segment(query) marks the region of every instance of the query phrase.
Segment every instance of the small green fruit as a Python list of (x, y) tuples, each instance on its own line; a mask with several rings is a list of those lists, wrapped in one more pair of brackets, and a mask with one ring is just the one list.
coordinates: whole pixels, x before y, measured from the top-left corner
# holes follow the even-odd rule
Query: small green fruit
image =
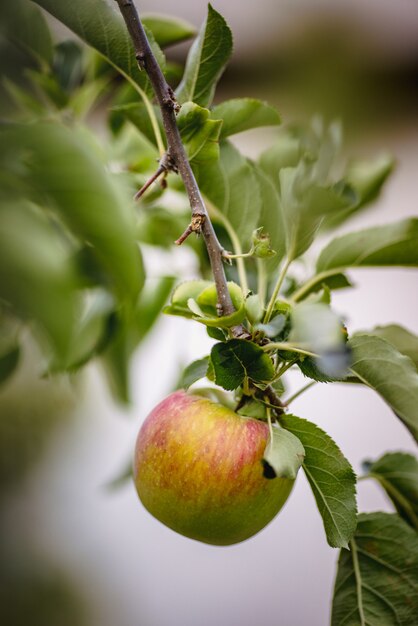
[(271, 479), (263, 477), (262, 460), (269, 436), (267, 423), (254, 419), (240, 416), (224, 406), (198, 396), (179, 391), (167, 397), (148, 416), (139, 433), (136, 445), (134, 468), (135, 482), (139, 497), (146, 509), (161, 522), (182, 535), (204, 542), (217, 545), (228, 545), (242, 541), (256, 534), (272, 520), (285, 503), (294, 484), (294, 480), (279, 477)]

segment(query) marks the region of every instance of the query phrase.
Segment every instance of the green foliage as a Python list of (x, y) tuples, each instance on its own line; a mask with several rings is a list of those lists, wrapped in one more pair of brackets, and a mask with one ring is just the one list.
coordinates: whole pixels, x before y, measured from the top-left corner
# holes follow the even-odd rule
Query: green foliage
[(359, 334), (352, 337), (349, 342), (352, 349), (353, 360), (351, 365), (351, 369), (355, 376), (363, 383), (376, 391), (392, 409), (397, 417), (404, 423), (414, 437), (418, 442), (418, 374), (414, 364), (409, 358), (401, 354), (396, 348), (380, 337), (364, 334)]
[(266, 448), (263, 458), (264, 474), (267, 478), (279, 477), (295, 479), (305, 457), (305, 450), (300, 440), (289, 431), (279, 426), (273, 426), (271, 430), (271, 437)]
[(218, 343), (213, 346), (211, 353), (211, 360), (213, 365), (216, 383), (225, 389), (229, 390), (233, 390), (237, 388), (246, 380), (251, 380), (257, 383), (266, 384), (274, 377), (274, 370), (272, 362), (269, 356), (258, 346), (248, 341), (237, 339), (233, 339), (224, 343)]
[(250, 98), (238, 98), (223, 102), (213, 108), (213, 114), (216, 119), (222, 119), (223, 121), (221, 132), (221, 139), (251, 129), (264, 126), (274, 126), (280, 124), (281, 120), (279, 114), (275, 108), (262, 101)]
[(209, 106), (212, 102), (216, 85), (232, 52), (232, 34), (223, 17), (212, 8), (209, 3), (207, 18), (190, 50), (187, 60), (183, 78), (177, 90), (176, 94), (180, 103), (192, 101), (203, 107)]
[[(121, 16), (115, 9), (104, 0), (90, 0), (86, 3), (82, 0), (74, 0), (70, 3), (60, 2), (53, 0), (32, 0), (64, 24), (90, 46), (96, 50), (113, 66), (124, 76), (143, 89), (150, 90), (149, 81), (145, 72), (140, 71), (137, 64), (132, 43)], [(164, 67), (165, 59), (151, 32), (147, 31), (148, 38), (160, 65)]]
[(11, 42), (15, 46), (29, 56), (29, 58), (39, 66), (51, 63), (53, 55), (53, 48), (51, 35), (45, 19), (41, 11), (30, 3), (24, 0), (16, 0), (12, 3), (5, 2), (0, 6), (1, 27), (2, 31)]
[(303, 466), (306, 476), (311, 487), (319, 510), (322, 517), (327, 538), (329, 545), (333, 547), (347, 547), (350, 540), (356, 528), (357, 520), (357, 511), (355, 490), (356, 482), (356, 477), (350, 464), (330, 437), (318, 427), (309, 421), (290, 415), (286, 415), (281, 418), (282, 425), (299, 439), (303, 445), (306, 454)]
[(211, 115), (210, 111), (191, 102), (185, 102), (177, 118), (178, 127), (190, 161), (197, 164), (205, 164), (211, 161), (216, 161), (219, 157), (219, 147), (218, 142), (222, 125), (222, 121)]
[(336, 626), (353, 626), (371, 624), (410, 626), (415, 623), (418, 612), (418, 538), (416, 533), (403, 521), (398, 516), (385, 513), (360, 514), (356, 532), (350, 543), (350, 550), (343, 549), (339, 558), (337, 578), (335, 584), (331, 625)]
[(340, 270), (349, 267), (372, 266), (405, 266), (418, 267), (418, 219), (412, 218), (386, 225), (370, 228), (357, 232), (344, 235), (332, 241), (321, 253), (318, 259), (317, 266), (317, 272), (327, 272), (335, 269)]
[(398, 351), (411, 359), (418, 369), (418, 337), (400, 325), (394, 324), (384, 326), (378, 326), (372, 329), (369, 333), (384, 339), (394, 346)]
[(189, 364), (184, 370), (177, 386), (179, 388), (183, 388), (186, 390), (194, 383), (207, 375), (209, 364), (209, 357), (205, 357)]
[[(278, 399), (285, 391), (284, 374), (293, 365), (317, 382), (361, 382), (377, 392), (418, 440), (418, 338), (396, 323), (354, 336), (347, 343), (347, 331), (332, 307), (330, 291), (353, 286), (345, 271), (351, 267), (418, 267), (418, 219), (412, 218), (343, 235), (327, 243), (317, 259), (315, 275), (300, 284), (291, 264), (309, 250), (318, 233), (324, 235), (375, 200), (394, 166), (391, 156), (350, 162), (338, 177), (334, 172), (342, 137), (338, 124), (324, 125), (317, 117), (310, 125), (279, 128), (274, 143), (255, 163), (242, 154), (227, 138), (256, 127), (280, 125), (280, 116), (274, 107), (253, 98), (239, 98), (212, 105), (216, 85), (232, 52), (232, 34), (223, 18), (209, 5), (207, 18), (190, 50), (182, 78), (174, 64), (166, 64), (161, 49), (194, 36), (193, 26), (175, 18), (151, 15), (143, 19), (155, 57), (177, 88), (177, 99), (182, 106), (176, 118), (181, 137), (222, 246), (232, 253), (223, 255), (234, 313), (220, 317), (216, 285), (211, 279), (209, 261), (201, 242), (192, 236), (182, 245), (189, 246), (198, 266), (197, 279), (178, 284), (163, 311), (202, 323), (215, 343), (209, 357), (198, 359), (185, 368), (178, 385), (186, 389), (201, 378), (208, 378), (212, 387), (199, 391), (249, 417), (275, 422), (263, 461), (265, 477), (295, 477), (302, 463), (320, 513), (329, 545), (342, 549), (334, 601), (332, 624), (412, 624), (416, 614), (414, 556), (417, 522), (417, 461), (411, 454), (389, 453), (369, 466), (369, 475), (378, 480), (410, 528), (394, 515), (361, 515), (356, 529), (355, 473), (333, 440), (313, 423), (288, 414)], [(162, 178), (164, 184), (150, 186), (136, 208), (128, 196), (149, 180), (166, 145), (161, 113), (155, 104), (146, 72), (138, 68), (128, 31), (116, 6), (104, 0), (66, 2), (35, 0), (100, 54), (90, 53), (73, 40), (54, 45), (42, 12), (31, 3), (21, 0), (1, 6), (1, 42), (19, 54), (19, 71), (5, 75), (2, 88), (12, 106), (1, 131), (0, 166), (0, 383), (5, 387), (20, 363), (20, 328), (30, 329), (42, 347), (48, 373), (75, 372), (95, 358), (103, 365), (116, 399), (127, 404), (130, 398), (130, 362), (134, 352), (156, 324), (178, 277), (165, 276), (146, 279), (138, 242), (167, 249), (191, 221), (184, 187), (173, 172)], [(85, 124), (89, 113), (103, 94), (110, 105), (109, 130), (99, 145)]]
[(388, 453), (376, 461), (366, 463), (367, 475), (377, 480), (393, 503), (399, 515), (418, 532), (418, 459), (411, 454), (397, 452), (395, 453)]
[[(42, 122), (28, 128), (23, 126), (4, 131), (2, 135), (10, 150), (15, 150), (17, 162), (24, 153), (26, 169), (22, 177), (34, 197), (43, 207), (56, 211), (81, 240), (92, 246), (98, 261), (113, 279), (114, 290), (120, 298), (135, 301), (143, 284), (144, 278), (141, 257), (136, 244), (133, 231), (133, 213), (123, 196), (98, 160), (97, 155), (81, 135), (58, 124)], [(16, 162), (13, 169), (22, 167)]]
[(260, 193), (252, 166), (246, 158), (228, 141), (221, 141), (220, 146), (220, 156), (219, 161), (195, 169), (200, 189), (219, 212), (212, 214), (209, 208), (212, 219), (216, 222), (226, 220), (236, 233), (243, 246), (248, 245), (251, 240), (252, 233), (258, 224), (261, 205)]
[(195, 29), (191, 24), (184, 20), (170, 16), (155, 14), (147, 14), (143, 16), (142, 21), (145, 27), (152, 32), (156, 42), (162, 48), (182, 42), (189, 39), (195, 35)]
[(175, 289), (172, 295), (170, 305), (164, 308), (164, 312), (168, 314), (179, 315), (187, 318), (191, 318), (209, 327), (229, 328), (243, 321), (245, 314), (245, 304), (241, 288), (236, 284), (232, 282), (228, 282), (228, 287), (232, 301), (236, 310), (230, 315), (218, 317), (216, 306), (217, 302), (217, 294), (215, 284), (209, 281), (196, 280), (182, 283)]
[(24, 320), (35, 320), (59, 359), (65, 359), (71, 344), (74, 328), (74, 321), (78, 303), (77, 287), (79, 280), (76, 268), (59, 235), (51, 224), (28, 204), (21, 201), (9, 202), (0, 204), (0, 298), (9, 303), (14, 313)]

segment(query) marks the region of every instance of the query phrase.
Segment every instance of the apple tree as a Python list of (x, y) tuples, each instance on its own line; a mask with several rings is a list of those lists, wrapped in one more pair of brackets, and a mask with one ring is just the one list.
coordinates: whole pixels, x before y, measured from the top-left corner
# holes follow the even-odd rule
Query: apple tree
[[(340, 126), (315, 119), (307, 126), (287, 126), (277, 132), (275, 142), (254, 161), (241, 154), (229, 137), (251, 128), (281, 125), (278, 110), (263, 101), (244, 97), (213, 104), (215, 88), (232, 52), (232, 34), (224, 19), (209, 4), (207, 17), (199, 33), (178, 18), (139, 16), (132, 0), (118, 0), (113, 7), (104, 0), (61, 2), (57, 0), (18, 1), (1, 9), (3, 18), (19, 44), (24, 80), (5, 79), (10, 114), (1, 127), (0, 280), (0, 383), (18, 368), (21, 327), (29, 328), (43, 349), (46, 373), (75, 372), (93, 359), (101, 361), (116, 399), (129, 401), (129, 363), (132, 355), (162, 311), (204, 326), (213, 343), (210, 353), (188, 365), (179, 379), (178, 390), (156, 407), (142, 427), (138, 440), (134, 473), (140, 499), (155, 516), (179, 532), (202, 541), (227, 544), (249, 538), (271, 520), (285, 502), (300, 470), (307, 476), (330, 546), (340, 550), (331, 617), (332, 626), (378, 624), (410, 626), (418, 620), (418, 461), (413, 455), (395, 451), (364, 465), (364, 479), (376, 480), (393, 503), (394, 513), (357, 513), (356, 474), (338, 446), (317, 424), (291, 413), (292, 400), (317, 384), (364, 385), (378, 393), (416, 441), (418, 437), (418, 338), (397, 323), (352, 334), (332, 307), (332, 292), (351, 288), (350, 267), (418, 267), (418, 218), (406, 219), (334, 237), (333, 230), (375, 201), (394, 164), (389, 156), (349, 161), (341, 175), (335, 168), (340, 142)], [(192, 248), (201, 271), (194, 280), (179, 283), (171, 274), (156, 279), (145, 276), (141, 244), (165, 249), (175, 244)], [(88, 49), (71, 42), (54, 45), (40, 6), (84, 40)], [(293, 270), (319, 234), (329, 237), (308, 276), (301, 280)], [(99, 142), (85, 120), (98, 101), (106, 101), (108, 137)], [(166, 59), (163, 48), (195, 36), (183, 70)], [(284, 376), (290, 368), (301, 372), (301, 390), (289, 397)], [(219, 486), (208, 494), (210, 473), (219, 472)], [(188, 211), (173, 211), (169, 198), (175, 196)]]

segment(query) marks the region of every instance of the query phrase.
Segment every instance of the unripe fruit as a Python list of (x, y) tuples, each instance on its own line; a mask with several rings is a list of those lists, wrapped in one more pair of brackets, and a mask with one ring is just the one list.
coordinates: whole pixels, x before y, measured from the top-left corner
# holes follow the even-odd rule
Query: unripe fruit
[(147, 510), (161, 522), (184, 536), (215, 545), (227, 545), (243, 541), (261, 530), (280, 510), (290, 494), (295, 480), (277, 477), (269, 480), (263, 476), (262, 458), (269, 438), (269, 429), (265, 422), (240, 416), (224, 406), (198, 396), (179, 391), (167, 397), (149, 414), (139, 433), (136, 445), (134, 467), (135, 482), (139, 497)]

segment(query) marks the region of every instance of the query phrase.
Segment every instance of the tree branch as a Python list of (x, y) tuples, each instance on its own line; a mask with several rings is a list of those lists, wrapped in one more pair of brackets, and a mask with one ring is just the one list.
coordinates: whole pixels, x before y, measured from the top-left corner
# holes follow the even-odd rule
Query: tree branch
[[(221, 315), (231, 315), (235, 310), (228, 289), (224, 269), (222, 255), (223, 250), (219, 242), (210, 219), (185, 151), (176, 122), (176, 114), (180, 108), (177, 102), (173, 91), (166, 81), (148, 41), (147, 37), (135, 6), (133, 0), (116, 0), (125, 22), (134, 46), (136, 58), (141, 69), (145, 70), (152, 85), (161, 110), (164, 129), (166, 134), (169, 158), (174, 162), (184, 183), (189, 199), (192, 215), (192, 230), (203, 235), (210, 261), (217, 291), (218, 303), (218, 308)], [(241, 326), (237, 326), (232, 329), (234, 336), (248, 336), (247, 331)]]

